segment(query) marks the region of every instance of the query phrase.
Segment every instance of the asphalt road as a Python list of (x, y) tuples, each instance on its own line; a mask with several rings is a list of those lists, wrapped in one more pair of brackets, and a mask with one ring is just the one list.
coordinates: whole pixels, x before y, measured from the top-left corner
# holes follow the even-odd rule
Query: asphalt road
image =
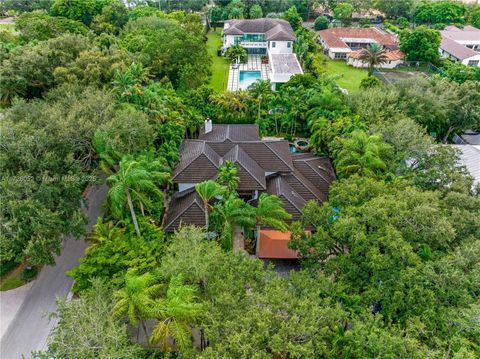
[[(8, 328), (0, 343), (0, 359), (18, 359), (31, 357), (31, 352), (45, 349), (48, 336), (55, 324), (55, 320), (50, 320), (46, 314), (56, 311), (56, 298), (67, 296), (74, 281), (64, 273), (78, 264), (78, 260), (84, 253), (86, 246), (83, 238), (76, 240), (68, 237), (64, 243), (62, 254), (56, 258), (56, 265), (52, 267), (48, 266), (43, 268), (15, 317)], [(93, 187), (87, 195), (88, 208), (84, 210), (90, 220), (86, 227), (88, 232), (96, 222), (101, 210), (101, 205), (106, 197), (107, 187), (103, 185)]]

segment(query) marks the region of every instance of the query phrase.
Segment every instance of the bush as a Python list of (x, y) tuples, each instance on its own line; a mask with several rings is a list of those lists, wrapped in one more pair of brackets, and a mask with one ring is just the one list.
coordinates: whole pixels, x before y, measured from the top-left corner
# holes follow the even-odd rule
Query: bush
[(38, 271), (37, 267), (31, 267), (29, 266), (24, 269), (22, 273), (22, 278), (23, 280), (28, 282), (32, 280), (37, 276), (38, 272)]
[(10, 261), (6, 262), (2, 262), (0, 265), (0, 277), (1, 277), (9, 272), (19, 264), (15, 261)]
[(327, 29), (329, 26), (329, 21), (327, 17), (323, 16), (320, 16), (316, 18), (314, 25), (314, 29), (317, 31)]
[(377, 77), (373, 76), (369, 76), (361, 80), (360, 87), (361, 88), (365, 89), (375, 87), (382, 85), (381, 84), (380, 80)]
[(403, 17), (399, 17), (397, 20), (397, 25), (400, 29), (404, 29), (409, 26), (409, 22), (407, 18)]

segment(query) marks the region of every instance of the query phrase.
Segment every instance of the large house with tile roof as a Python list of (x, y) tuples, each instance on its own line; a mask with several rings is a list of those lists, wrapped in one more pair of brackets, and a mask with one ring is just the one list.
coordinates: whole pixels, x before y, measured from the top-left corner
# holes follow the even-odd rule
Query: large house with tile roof
[[(165, 231), (172, 232), (176, 230), (183, 224), (205, 225), (205, 216), (202, 202), (195, 190), (195, 184), (207, 180), (216, 178), (220, 167), (226, 160), (233, 161), (238, 171), (236, 175), (240, 178), (237, 191), (242, 198), (254, 205), (260, 194), (265, 192), (276, 195), (282, 200), (284, 207), (292, 216), (292, 221), (300, 220), (303, 207), (308, 200), (327, 201), (329, 186), (336, 176), (328, 158), (319, 157), (309, 153), (291, 153), (289, 141), (282, 140), (261, 140), (257, 125), (213, 125), (207, 121), (198, 138), (184, 140), (181, 149), (181, 158), (173, 173), (172, 178), (178, 190), (174, 193), (168, 206), (163, 225)], [(273, 243), (263, 243), (258, 254), (260, 258), (273, 258), (284, 259), (280, 253), (290, 253), (286, 244), (285, 235), (271, 229), (265, 229), (269, 232), (262, 237)]]
[(480, 67), (480, 29), (468, 25), (461, 29), (455, 26), (448, 26), (440, 32), (442, 38), (439, 50), (442, 57), (447, 58), (453, 61), (467, 66)]
[(360, 59), (362, 50), (375, 43), (381, 45), (385, 51), (387, 57), (387, 61), (377, 67), (393, 69), (402, 64), (405, 56), (399, 48), (398, 35), (389, 34), (375, 27), (368, 28), (331, 28), (318, 31), (318, 39), (323, 48), (326, 55), (333, 59), (346, 59), (348, 64), (357, 67), (366, 67), (369, 65)]

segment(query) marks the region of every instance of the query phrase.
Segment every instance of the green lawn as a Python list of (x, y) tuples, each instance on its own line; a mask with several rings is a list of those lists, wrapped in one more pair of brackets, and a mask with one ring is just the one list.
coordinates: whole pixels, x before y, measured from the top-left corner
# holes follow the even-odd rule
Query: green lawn
[(222, 43), (221, 30), (213, 31), (208, 33), (207, 49), (212, 58), (212, 76), (209, 85), (214, 89), (218, 91), (224, 91), (227, 85), (228, 79), (229, 62), (222, 57), (217, 56), (217, 51)]
[(346, 60), (336, 60), (326, 59), (326, 69), (327, 73), (339, 76), (336, 80), (339, 86), (346, 89), (350, 92), (354, 92), (359, 90), (360, 83), (363, 78), (367, 77), (368, 73), (366, 69), (360, 69), (347, 65)]

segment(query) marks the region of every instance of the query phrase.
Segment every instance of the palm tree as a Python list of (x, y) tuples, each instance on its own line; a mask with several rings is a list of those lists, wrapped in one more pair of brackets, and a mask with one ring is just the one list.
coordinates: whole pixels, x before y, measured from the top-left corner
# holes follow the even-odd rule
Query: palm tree
[(255, 209), (246, 203), (234, 194), (232, 194), (225, 200), (217, 203), (214, 207), (214, 211), (215, 213), (221, 221), (222, 232), (221, 239), (221, 243), (223, 248), (228, 251), (233, 248), (233, 234), (235, 226), (252, 227), (255, 225)]
[(113, 221), (103, 222), (103, 218), (99, 217), (96, 224), (95, 223), (94, 229), (87, 239), (91, 244), (86, 250), (87, 254), (95, 248), (100, 245), (108, 241), (114, 241), (123, 235), (126, 229), (117, 227)]
[(110, 187), (108, 194), (109, 199), (114, 211), (121, 214), (127, 203), (137, 235), (140, 236), (140, 232), (137, 219), (134, 208), (132, 197), (137, 201), (142, 201), (147, 204), (149, 199), (144, 193), (155, 194), (161, 197), (161, 192), (158, 188), (154, 176), (145, 168), (145, 164), (128, 157), (124, 157), (120, 163), (118, 172), (110, 176), (107, 181)]
[(167, 290), (166, 297), (155, 301), (153, 313), (158, 322), (153, 330), (149, 341), (152, 346), (160, 342), (162, 351), (170, 351), (174, 349), (168, 339), (173, 339), (175, 347), (180, 350), (188, 348), (192, 343), (192, 337), (190, 325), (198, 319), (202, 313), (202, 304), (197, 302), (197, 289), (193, 286), (185, 285), (182, 275), (178, 275), (171, 278), (169, 286)]
[(100, 159), (99, 167), (108, 175), (114, 174), (114, 166), (121, 160), (122, 156), (119, 152), (111, 148), (109, 141), (109, 135), (107, 132), (97, 129), (94, 134), (92, 142), (95, 149)]
[(203, 182), (202, 182), (195, 185), (195, 189), (202, 200), (203, 201), (205, 218), (205, 226), (207, 233), (209, 228), (209, 210), (211, 207), (209, 201), (216, 197), (221, 196), (225, 194), (227, 189), (223, 186), (212, 180), (208, 180)]
[(246, 51), (243, 47), (238, 44), (236, 44), (231, 46), (226, 50), (224, 56), (228, 59), (233, 63), (234, 63), (238, 58), (239, 62), (243, 63), (247, 62), (248, 56)]
[(217, 182), (222, 185), (226, 186), (229, 192), (234, 192), (238, 186), (239, 178), (237, 175), (238, 170), (235, 166), (233, 161), (226, 160), (224, 164), (219, 168), (218, 173)]
[(291, 215), (287, 212), (285, 210), (283, 206), (282, 200), (278, 197), (274, 195), (270, 195), (263, 193), (259, 196), (257, 207), (255, 208), (255, 212), (257, 243), (257, 255), (258, 253), (258, 246), (260, 235), (260, 231), (261, 225), (266, 225), (284, 232), (288, 230), (288, 226), (284, 221), (291, 219)]
[(160, 292), (163, 286), (155, 283), (155, 279), (149, 272), (139, 276), (131, 272), (127, 272), (125, 278), (125, 284), (123, 288), (115, 292), (114, 296), (116, 302), (113, 308), (113, 315), (118, 318), (126, 315), (133, 326), (138, 326), (137, 341), (141, 324), (146, 337), (148, 339), (148, 334), (145, 322), (146, 319), (153, 317), (153, 310), (155, 307), (156, 303), (154, 299)]
[(385, 63), (389, 60), (385, 50), (383, 49), (382, 45), (376, 43), (372, 43), (368, 48), (362, 49), (360, 54), (359, 59), (368, 64), (369, 68), (368, 76), (372, 76), (375, 65), (380, 65)]
[(351, 137), (342, 141), (342, 147), (337, 156), (336, 161), (336, 169), (340, 176), (347, 176), (357, 173), (362, 175), (375, 177), (379, 173), (387, 169), (385, 160), (392, 146), (385, 143), (380, 135), (373, 135), (369, 136), (363, 131), (357, 130), (351, 133)]
[(261, 109), (261, 107), (263, 103), (263, 101), (273, 94), (272, 87), (270, 80), (258, 80), (251, 85), (250, 85), (248, 89), (254, 98), (256, 98), (258, 102), (257, 120), (258, 119), (260, 119)]

